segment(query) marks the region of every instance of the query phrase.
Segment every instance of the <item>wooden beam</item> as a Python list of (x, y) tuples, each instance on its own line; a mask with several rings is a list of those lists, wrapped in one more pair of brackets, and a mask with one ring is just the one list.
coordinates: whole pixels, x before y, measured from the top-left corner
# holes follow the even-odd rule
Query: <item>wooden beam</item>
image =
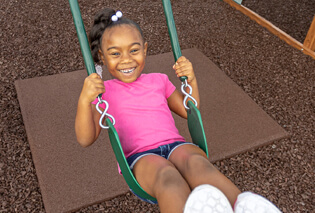
[(304, 53), (305, 54), (311, 56), (314, 60), (315, 58), (315, 52), (298, 41), (280, 29), (275, 26), (270, 22), (251, 10), (243, 6), (236, 3), (232, 0), (222, 0), (227, 3), (255, 21), (259, 24), (264, 27), (272, 33), (280, 38), (290, 45), (298, 49)]
[(315, 15), (313, 19), (313, 20), (309, 29), (306, 37), (303, 44), (304, 46), (312, 50), (313, 51), (315, 51)]

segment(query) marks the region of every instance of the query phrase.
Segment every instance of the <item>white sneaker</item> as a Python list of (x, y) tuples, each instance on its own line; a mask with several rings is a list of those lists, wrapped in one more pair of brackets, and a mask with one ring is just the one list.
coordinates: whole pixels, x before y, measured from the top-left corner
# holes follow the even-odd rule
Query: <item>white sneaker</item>
[(217, 188), (210, 185), (200, 185), (193, 190), (189, 196), (186, 202), (184, 210), (184, 213), (233, 213), (232, 207), (231, 206), (226, 196), (218, 189)]
[(262, 196), (255, 194), (251, 192), (244, 192), (240, 194), (239, 194), (234, 206), (234, 212), (237, 213), (281, 213), (281, 211), (272, 203), (268, 200)]

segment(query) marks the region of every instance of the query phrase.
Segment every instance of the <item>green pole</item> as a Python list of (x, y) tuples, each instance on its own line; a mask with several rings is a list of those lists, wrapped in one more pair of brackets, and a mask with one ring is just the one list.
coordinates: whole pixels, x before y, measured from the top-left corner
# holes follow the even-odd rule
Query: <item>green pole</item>
[[(178, 39), (178, 37), (174, 20), (172, 9), (171, 5), (170, 0), (162, 0), (163, 4), (164, 11), (168, 28), (168, 30), (170, 38), (173, 51), (173, 53), (175, 61), (177, 61), (178, 58), (182, 56), (182, 55)], [(180, 79), (183, 83), (184, 80), (188, 78), (186, 76), (184, 77), (180, 77)]]
[(88, 41), (86, 33), (82, 19), (79, 6), (77, 0), (69, 0), (70, 7), (74, 22), (78, 37), (84, 61), (87, 71), (88, 75), (89, 75), (96, 72), (95, 70), (95, 66), (92, 57), (91, 52)]
[(179, 43), (176, 29), (174, 19), (171, 5), (170, 0), (162, 0), (163, 4), (164, 11), (168, 28), (168, 30), (170, 38), (173, 51), (173, 53), (175, 61), (182, 55)]

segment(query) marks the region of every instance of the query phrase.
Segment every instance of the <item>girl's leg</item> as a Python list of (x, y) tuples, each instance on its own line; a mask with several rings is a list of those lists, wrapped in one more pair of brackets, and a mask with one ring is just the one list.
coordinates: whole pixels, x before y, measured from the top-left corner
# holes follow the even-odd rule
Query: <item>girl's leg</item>
[(169, 161), (162, 157), (155, 155), (148, 155), (141, 158), (135, 165), (133, 169), (133, 172), (138, 182), (145, 191), (149, 194), (157, 199), (161, 212), (167, 212), (182, 213), (187, 199), (191, 191), (189, 186), (185, 180), (173, 164)]
[(240, 194), (240, 190), (225, 176), (214, 167), (207, 158), (206, 154), (198, 147), (193, 145), (187, 144), (188, 145), (183, 145), (175, 149), (169, 158), (169, 160), (173, 163), (192, 189), (202, 184), (209, 184), (216, 187), (223, 192), (230, 202), (231, 206), (233, 206), (236, 200), (238, 195)]

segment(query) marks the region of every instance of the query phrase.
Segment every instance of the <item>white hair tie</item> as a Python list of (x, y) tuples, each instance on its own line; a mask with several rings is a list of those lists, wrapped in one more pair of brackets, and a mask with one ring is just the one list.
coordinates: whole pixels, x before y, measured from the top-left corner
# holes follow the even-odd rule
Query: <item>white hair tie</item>
[(122, 17), (122, 12), (121, 11), (117, 11), (116, 14), (111, 17), (111, 20), (114, 22), (118, 21), (118, 19)]

